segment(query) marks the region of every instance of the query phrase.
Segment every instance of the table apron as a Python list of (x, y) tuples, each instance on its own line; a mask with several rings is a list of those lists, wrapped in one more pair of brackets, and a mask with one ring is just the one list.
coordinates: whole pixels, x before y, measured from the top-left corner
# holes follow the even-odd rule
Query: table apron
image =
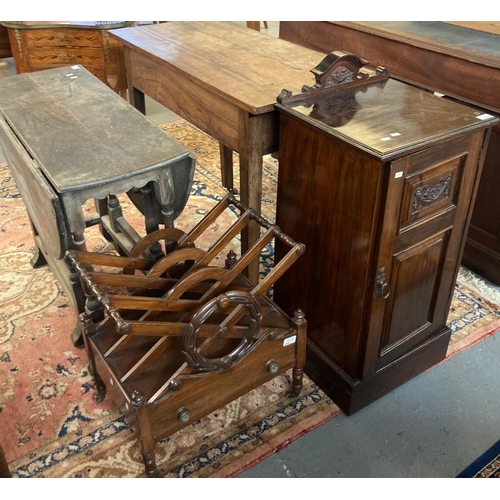
[[(279, 150), (279, 117), (277, 112), (273, 110), (273, 112), (249, 117), (250, 122), (259, 132), (259, 139), (260, 145), (259, 147), (262, 154), (268, 154)], [(240, 133), (240, 151), (244, 149), (244, 144), (247, 140), (244, 135)]]
[(133, 51), (126, 47), (127, 55), (127, 74), (129, 85), (139, 90), (160, 103), (213, 137), (235, 151), (239, 148), (238, 142), (239, 108), (234, 104), (203, 88), (167, 65)]

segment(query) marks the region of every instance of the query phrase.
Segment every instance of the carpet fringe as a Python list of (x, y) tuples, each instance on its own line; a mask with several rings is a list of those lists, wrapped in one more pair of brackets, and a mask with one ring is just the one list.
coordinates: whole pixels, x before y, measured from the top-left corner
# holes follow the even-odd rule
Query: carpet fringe
[(496, 305), (500, 305), (500, 288), (489, 282), (472, 271), (462, 266), (461, 265), (457, 278), (457, 280), (477, 293), (490, 302)]

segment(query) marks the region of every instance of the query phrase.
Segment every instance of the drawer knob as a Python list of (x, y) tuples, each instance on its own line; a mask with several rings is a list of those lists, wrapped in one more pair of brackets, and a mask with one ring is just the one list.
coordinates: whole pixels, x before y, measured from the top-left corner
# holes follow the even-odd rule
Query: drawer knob
[(177, 413), (178, 420), (182, 423), (186, 423), (190, 420), (191, 416), (191, 414), (189, 410), (185, 408), (180, 408)]
[(269, 360), (267, 363), (266, 367), (268, 372), (272, 374), (276, 374), (279, 370), (280, 368), (279, 363), (274, 360)]

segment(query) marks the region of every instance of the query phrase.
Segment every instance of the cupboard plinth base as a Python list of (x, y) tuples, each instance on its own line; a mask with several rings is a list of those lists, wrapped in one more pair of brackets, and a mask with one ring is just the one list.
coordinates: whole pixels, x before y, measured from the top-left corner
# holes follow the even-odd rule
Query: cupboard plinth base
[(354, 380), (347, 375), (311, 341), (307, 340), (307, 359), (304, 371), (348, 416), (353, 414), (384, 395), (445, 359), (451, 334), (451, 330), (447, 328), (428, 342), (410, 352), (405, 356), (384, 367), (373, 375), (363, 380)]

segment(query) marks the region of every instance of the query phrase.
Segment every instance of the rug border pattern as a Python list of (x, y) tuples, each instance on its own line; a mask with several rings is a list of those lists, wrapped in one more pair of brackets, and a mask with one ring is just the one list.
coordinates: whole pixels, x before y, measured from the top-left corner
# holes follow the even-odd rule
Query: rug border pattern
[(458, 475), (457, 478), (495, 478), (500, 477), (500, 440), (499, 440)]

